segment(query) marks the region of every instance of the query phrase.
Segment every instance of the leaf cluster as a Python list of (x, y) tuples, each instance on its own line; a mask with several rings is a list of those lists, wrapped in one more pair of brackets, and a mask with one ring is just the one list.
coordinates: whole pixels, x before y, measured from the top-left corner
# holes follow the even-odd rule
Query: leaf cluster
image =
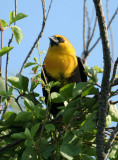
[[(25, 67), (31, 67), (34, 74), (31, 80), (31, 86), (29, 83), (29, 78), (23, 75), (19, 75), (18, 77), (8, 77), (9, 89), (7, 93), (4, 88), (0, 90), (0, 95), (2, 96), (3, 104), (9, 106), (13, 99), (19, 108), (18, 112), (16, 112), (12, 109), (6, 112), (3, 116), (3, 120), (0, 120), (0, 157), (4, 160), (10, 160), (12, 159), (17, 160), (21, 160), (52, 159), (56, 158), (57, 160), (61, 159), (76, 160), (78, 159), (83, 160), (92, 160), (96, 159), (96, 143), (97, 121), (98, 110), (100, 89), (101, 88), (96, 85), (97, 81), (97, 73), (99, 72), (99, 68), (86, 69), (86, 73), (90, 75), (88, 82), (83, 82), (76, 84), (74, 83), (68, 84), (59, 89), (59, 93), (56, 92), (50, 93), (50, 103), (59, 103), (63, 102), (65, 104), (59, 107), (60, 111), (58, 115), (54, 118), (50, 114), (48, 110), (45, 106), (44, 98), (34, 91), (38, 85), (42, 85), (49, 88), (53, 87), (60, 84), (57, 82), (51, 82), (47, 84), (42, 80), (38, 70), (40, 66), (38, 63), (38, 59), (34, 57), (34, 62), (28, 62)], [(110, 123), (111, 125), (111, 121), (118, 121), (118, 111), (116, 105), (109, 104), (109, 112), (106, 121), (106, 131), (109, 135), (111, 130), (109, 128)], [(116, 144), (112, 149), (110, 153), (109, 158), (114, 160), (118, 158), (117, 142)], [(107, 144), (108, 139), (108, 135), (105, 132), (105, 139)], [(1, 85), (4, 85), (3, 80), (0, 81)], [(13, 93), (18, 92), (17, 96)]]

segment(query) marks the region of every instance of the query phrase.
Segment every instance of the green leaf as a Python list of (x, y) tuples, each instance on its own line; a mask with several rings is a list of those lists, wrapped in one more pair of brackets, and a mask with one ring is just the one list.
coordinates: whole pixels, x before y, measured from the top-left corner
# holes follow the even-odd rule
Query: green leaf
[(58, 80), (57, 82), (53, 82), (51, 85), (51, 88), (57, 86), (59, 87), (61, 84)]
[(106, 118), (106, 128), (110, 126), (111, 122), (111, 116), (109, 114)]
[(118, 110), (116, 105), (114, 105), (110, 104), (109, 109), (109, 114), (111, 117), (112, 121), (118, 122)]
[(15, 13), (14, 12), (10, 12), (10, 25), (15, 22), (28, 16), (23, 13), (20, 13), (15, 16)]
[(63, 119), (66, 123), (67, 122), (71, 119), (73, 115), (77, 110), (78, 105), (79, 101), (79, 99), (76, 99), (74, 100), (69, 103), (68, 104), (65, 109), (63, 115)]
[(72, 143), (72, 141), (74, 138), (74, 134), (71, 132), (67, 132), (66, 135), (66, 137), (64, 137), (63, 144), (68, 144)]
[(26, 98), (25, 97), (24, 102), (25, 106), (29, 109), (33, 111), (34, 111), (34, 103), (30, 100)]
[(93, 82), (97, 83), (98, 82), (97, 75), (97, 71), (93, 68), (87, 70), (88, 74), (88, 75)]
[(95, 66), (93, 67), (97, 72), (98, 73), (103, 73), (103, 69), (98, 67), (99, 66)]
[(8, 92), (4, 91), (0, 91), (0, 95), (4, 97), (11, 97), (12, 94)]
[(4, 48), (0, 49), (0, 57), (7, 53), (15, 47), (5, 47), (7, 46), (3, 47)]
[(22, 88), (24, 92), (28, 90), (28, 86), (29, 80), (28, 78), (22, 75), (19, 76), (19, 81), (20, 85)]
[(52, 102), (57, 103), (65, 102), (63, 101), (65, 100), (64, 97), (62, 95), (56, 92), (52, 92), (51, 94), (51, 98)]
[(117, 158), (118, 160), (118, 144), (114, 144), (111, 149), (109, 154), (108, 158), (111, 158), (109, 159), (114, 158), (112, 159)]
[(118, 74), (117, 75), (116, 73), (115, 78), (118, 78)]
[(22, 88), (19, 82), (19, 78), (17, 77), (12, 76), (8, 78), (8, 81), (15, 87), (19, 89), (23, 89)]
[(15, 121), (19, 121), (26, 122), (31, 120), (32, 118), (32, 113), (30, 112), (23, 111), (21, 112), (16, 116)]
[(4, 91), (5, 92), (6, 91), (5, 86), (5, 82), (1, 76), (0, 78), (0, 91)]
[[(83, 145), (82, 144), (82, 149), (83, 153), (85, 153), (87, 155), (92, 156), (96, 156), (96, 144), (93, 143), (91, 146), (87, 145), (87, 143)], [(90, 137), (93, 135), (94, 135), (95, 139), (94, 137), (95, 141), (96, 139), (96, 134), (95, 136), (92, 131), (91, 133), (92, 135), (87, 134), (89, 133), (86, 134)], [(85, 134), (85, 136), (86, 136), (86, 135)], [(88, 142), (88, 139), (87, 140)], [(89, 139), (89, 141), (90, 141), (90, 140)]]
[(96, 112), (94, 113), (90, 113), (87, 117), (85, 121), (81, 127), (80, 126), (80, 130), (89, 131), (94, 131), (92, 130), (96, 129), (97, 124), (96, 117)]
[(50, 155), (51, 157), (52, 154), (54, 149), (55, 149), (53, 145), (52, 144), (48, 144), (46, 145), (45, 146), (45, 147), (42, 152), (42, 157), (43, 155), (44, 159), (48, 159)]
[(39, 58), (35, 57), (33, 58), (36, 64), (38, 63), (38, 59)]
[(24, 133), (22, 132), (20, 133), (15, 133), (11, 135), (11, 138), (18, 139), (26, 139), (26, 137)]
[(60, 147), (60, 152), (63, 157), (69, 160), (73, 160), (73, 158), (81, 152), (80, 148), (79, 147), (72, 144), (62, 144), (61, 149)]
[(2, 27), (4, 27), (8, 26), (7, 22), (4, 20), (0, 19), (0, 21), (2, 25)]
[(4, 119), (7, 120), (12, 116), (15, 115), (16, 117), (17, 114), (13, 112), (9, 111), (7, 111), (4, 116)]
[(84, 97), (88, 95), (92, 95), (97, 94), (98, 90), (98, 89), (93, 86), (88, 87), (84, 92), (83, 90), (81, 97)]
[(46, 52), (46, 51), (40, 51), (39, 54), (47, 53)]
[(24, 68), (26, 68), (33, 65), (34, 65), (38, 64), (33, 62), (28, 62), (25, 66)]
[(65, 87), (60, 88), (59, 92), (61, 96), (62, 95), (67, 101), (69, 98), (72, 98), (73, 92), (74, 86), (75, 88), (75, 83), (71, 83), (64, 86)]
[(5, 122), (7, 125), (13, 125), (14, 123), (14, 121), (17, 115), (16, 113), (9, 111), (7, 111), (4, 116)]
[(29, 146), (26, 148), (25, 149), (23, 152), (21, 160), (37, 160), (36, 154), (34, 154), (35, 152), (35, 148), (34, 147), (30, 145), (31, 146)]
[(23, 35), (22, 30), (18, 27), (17, 26), (13, 26), (11, 28), (14, 36), (15, 36), (16, 41), (20, 46), (21, 39), (22, 41)]
[(15, 11), (9, 13), (10, 19), (10, 23), (11, 25), (12, 21), (15, 16)]
[(35, 124), (35, 126), (32, 126), (31, 131), (31, 136), (34, 137), (34, 136), (38, 130), (40, 125), (40, 123), (36, 123), (38, 124)]
[(52, 124), (46, 124), (45, 127), (46, 130), (51, 131), (55, 131), (55, 126)]
[(42, 75), (39, 74), (34, 77), (32, 79), (30, 91), (31, 93), (37, 86), (37, 85), (41, 83), (41, 77), (40, 76)]
[(39, 72), (38, 71), (39, 65), (35, 65), (37, 66), (32, 67), (32, 71), (35, 73)]
[(87, 82), (81, 82), (77, 84), (73, 91), (73, 98), (77, 97), (77, 96), (81, 95), (82, 92), (88, 88), (88, 87), (93, 86), (93, 83)]
[(24, 133), (28, 139), (31, 139), (31, 134), (28, 128), (26, 128)]

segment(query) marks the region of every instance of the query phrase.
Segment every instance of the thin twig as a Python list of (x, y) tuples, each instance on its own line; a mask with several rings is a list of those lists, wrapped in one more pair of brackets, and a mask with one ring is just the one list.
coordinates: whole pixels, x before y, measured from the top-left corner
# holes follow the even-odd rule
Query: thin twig
[(112, 83), (111, 87), (118, 85), (118, 78), (116, 80), (115, 78), (113, 85)]
[(84, 0), (84, 9), (83, 22), (83, 46), (84, 44), (83, 48), (84, 46), (84, 51), (86, 51), (86, 4), (87, 0)]
[(22, 107), (20, 106), (19, 101), (18, 101), (21, 96), (22, 96), (24, 95), (19, 95), (16, 99), (15, 97), (15, 102), (16, 102), (20, 110), (23, 111)]
[(45, 0), (41, 0), (42, 4), (43, 12), (43, 21), (41, 30), (33, 45), (28, 54), (24, 61), (20, 71), (19, 73), (20, 75), (23, 71), (24, 67), (27, 62), (29, 58), (33, 52), (34, 49), (42, 36), (45, 28), (46, 23), (49, 13), (52, 3), (52, 0), (51, 0), (47, 15), (46, 17), (45, 12)]
[(91, 24), (89, 16), (89, 13), (86, 6), (86, 16), (88, 24), (88, 30), (87, 39), (86, 50), (88, 50), (88, 42), (90, 38), (91, 32)]
[[(115, 55), (114, 46), (114, 40), (113, 35), (112, 26), (110, 24), (109, 30), (110, 28), (110, 33), (111, 43), (112, 53), (112, 57), (111, 70), (113, 70), (114, 60)], [(110, 21), (110, 17), (109, 4), (109, 0), (106, 1), (107, 17), (109, 23)]]
[(97, 18), (98, 16), (98, 21), (100, 33), (101, 38), (102, 42), (103, 51), (104, 65), (104, 69), (102, 81), (101, 90), (101, 94), (99, 102), (99, 108), (98, 123), (96, 139), (97, 149), (97, 159), (100, 160), (104, 160), (105, 156), (104, 147), (104, 133), (106, 124), (106, 120), (108, 105), (108, 101), (110, 89), (109, 84), (110, 79), (111, 63), (110, 50), (109, 45), (109, 41), (107, 32), (107, 28), (105, 20), (105, 18), (102, 5), (102, 0), (93, 0), (95, 6), (96, 12)]
[[(89, 48), (90, 43), (92, 40), (94, 36), (96, 27), (97, 25), (97, 18), (96, 16), (94, 25), (91, 36), (89, 39), (87, 44), (87, 48)], [(85, 57), (84, 57), (85, 59), (87, 58)]]
[(49, 14), (52, 4), (53, 0), (51, 0), (48, 10), (47, 14), (46, 19), (47, 20)]
[[(108, 30), (111, 24), (118, 12), (118, 8), (117, 8), (110, 21), (107, 27)], [(88, 54), (95, 48), (101, 38), (102, 37), (99, 37), (92, 47), (88, 50)]]
[(116, 135), (117, 137), (118, 131), (118, 122), (117, 125), (114, 130), (111, 134), (111, 135), (107, 144), (105, 148), (105, 153), (106, 155), (105, 160), (106, 160), (109, 154), (111, 147), (112, 149), (113, 143), (114, 142)]
[(5, 119), (4, 118), (4, 115), (6, 112), (8, 108), (10, 99), (8, 97), (7, 99), (7, 104), (5, 101), (5, 104), (4, 109), (2, 113), (1, 120)]
[(110, 100), (110, 104), (114, 104), (113, 105), (118, 103), (118, 101), (113, 102), (111, 101)]
[(117, 60), (115, 62), (113, 71), (112, 78), (110, 82), (110, 86), (112, 86), (114, 82), (115, 77), (117, 69), (118, 61), (118, 57)]
[(19, 144), (20, 143), (24, 141), (24, 139), (21, 139), (17, 140), (9, 144), (4, 147), (2, 147), (0, 148), (0, 152), (6, 151), (7, 150), (12, 147), (14, 147), (14, 146)]
[[(8, 85), (7, 81), (8, 77), (7, 78), (8, 74), (8, 70), (9, 56), (9, 52), (7, 53), (6, 64), (6, 71), (5, 75), (6, 87), (6, 93), (8, 90)], [(4, 115), (6, 112), (9, 106), (9, 102), (7, 105), (6, 104), (2, 115), (2, 120), (4, 116)], [(13, 32), (11, 37), (11, 39), (10, 37), (8, 44), (8, 46), (9, 48), (13, 40)], [(15, 17), (17, 14), (17, 0), (15, 0)], [(16, 25), (16, 22), (13, 24)], [(9, 101), (9, 99), (6, 100)]]
[[(0, 20), (0, 24), (1, 38), (1, 50), (3, 47), (3, 28)], [(0, 58), (0, 78), (2, 78), (2, 55)], [(2, 102), (2, 96), (0, 96), (0, 111), (2, 108), (1, 109)]]

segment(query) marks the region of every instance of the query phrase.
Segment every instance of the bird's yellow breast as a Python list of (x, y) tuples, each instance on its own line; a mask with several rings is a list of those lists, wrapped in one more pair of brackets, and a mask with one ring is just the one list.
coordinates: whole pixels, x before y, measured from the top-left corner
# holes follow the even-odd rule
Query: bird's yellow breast
[(46, 73), (49, 73), (52, 77), (57, 79), (60, 78), (60, 75), (63, 75), (64, 78), (69, 78), (71, 75), (73, 71), (74, 71), (78, 64), (76, 54), (74, 49), (72, 45), (67, 43), (67, 44), (62, 45), (58, 46), (52, 46), (54, 47), (50, 46), (49, 48), (44, 62), (46, 71), (48, 72)]

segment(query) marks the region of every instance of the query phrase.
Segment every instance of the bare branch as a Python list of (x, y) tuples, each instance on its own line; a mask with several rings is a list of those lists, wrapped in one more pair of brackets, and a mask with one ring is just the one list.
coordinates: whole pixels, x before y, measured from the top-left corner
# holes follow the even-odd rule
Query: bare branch
[(117, 77), (114, 81), (114, 84), (113, 82), (112, 87), (118, 85), (118, 79)]
[(91, 32), (91, 24), (89, 16), (89, 13), (86, 6), (86, 16), (88, 24), (88, 29), (87, 40), (86, 44), (87, 42), (86, 46), (86, 50), (88, 50), (88, 42), (90, 38)]
[(110, 151), (111, 147), (112, 149), (113, 143), (114, 142), (116, 135), (117, 137), (118, 131), (118, 122), (117, 125), (114, 130), (111, 134), (111, 135), (107, 144), (105, 148), (105, 155), (106, 153), (105, 160), (106, 160)]
[[(5, 75), (6, 87), (6, 93), (8, 90), (8, 85), (7, 81), (8, 77), (7, 79), (8, 74), (8, 70), (9, 56), (9, 52), (7, 53), (6, 64), (6, 71)], [(3, 111), (3, 113), (1, 119), (3, 119), (4, 115), (6, 112), (9, 106), (9, 102), (6, 106), (5, 104), (5, 107)], [(11, 37), (11, 39), (10, 37), (8, 44), (8, 46), (9, 48), (13, 40), (13, 32)], [(15, 0), (15, 17), (17, 14), (17, 0)], [(16, 22), (13, 24), (16, 25)], [(6, 100), (9, 101), (9, 99)]]
[(9, 144), (4, 147), (2, 147), (0, 148), (0, 152), (7, 150), (12, 147), (14, 147), (14, 146), (19, 144), (20, 143), (24, 141), (24, 139), (20, 139), (18, 140), (17, 140)]
[(49, 14), (52, 4), (53, 0), (51, 0), (48, 10), (47, 14), (46, 19), (47, 20)]
[(102, 81), (101, 90), (101, 94), (99, 102), (99, 108), (98, 123), (96, 139), (97, 147), (97, 159), (100, 160), (104, 160), (105, 156), (104, 147), (104, 134), (106, 122), (106, 118), (108, 106), (109, 91), (110, 91), (109, 83), (111, 67), (111, 59), (110, 54), (109, 41), (107, 32), (107, 28), (105, 20), (105, 18), (102, 6), (102, 1), (100, 0), (93, 0), (95, 6), (96, 12), (97, 18), (98, 16), (98, 21), (100, 32), (100, 34), (102, 42), (103, 51), (104, 65), (104, 69)]
[[(8, 73), (8, 69), (9, 55), (9, 51), (7, 54), (6, 64), (6, 68), (5, 79), (7, 83), (7, 81), (8, 77), (7, 79)], [(8, 46), (9, 48), (13, 40), (13, 32), (11, 37), (11, 39), (10, 37), (8, 44)], [(15, 0), (15, 17), (17, 14), (17, 0)], [(8, 91), (8, 86), (6, 82), (6, 91)], [(16, 25), (16, 22), (13, 24)]]
[(118, 57), (117, 60), (115, 62), (113, 71), (112, 78), (110, 82), (111, 87), (112, 86), (114, 82), (115, 77), (117, 69), (118, 61)]
[(83, 22), (83, 39), (84, 51), (86, 51), (86, 4), (87, 0), (84, 0), (84, 9)]
[(41, 37), (42, 37), (46, 23), (46, 21), (48, 17), (49, 13), (53, 0), (51, 0), (48, 11), (47, 16), (46, 15), (45, 9), (46, 11), (45, 6), (45, 0), (41, 0), (42, 4), (43, 12), (43, 21), (41, 30), (33, 45), (28, 54), (26, 58), (23, 63), (23, 64), (19, 73), (21, 74), (23, 71), (24, 67), (32, 53), (33, 53), (33, 51)]
[[(95, 31), (97, 23), (97, 18), (96, 16), (95, 21), (92, 34), (91, 35), (91, 36), (88, 41), (87, 46), (89, 48), (90, 43), (92, 40), (94, 36)], [(84, 56), (84, 58), (85, 58), (85, 57)]]
[[(118, 13), (118, 8), (117, 8), (110, 21), (107, 27), (108, 30), (110, 26), (115, 17)], [(88, 56), (89, 54), (96, 46), (101, 38), (102, 37), (99, 37), (92, 47), (88, 50)]]
[[(112, 59), (111, 68), (113, 71), (114, 59), (115, 52), (114, 49), (114, 41), (113, 34), (112, 27), (111, 24), (109, 28), (110, 30), (110, 35), (111, 41), (112, 55)], [(109, 4), (109, 0), (107, 0), (106, 3), (107, 13), (107, 17), (109, 23), (110, 21), (110, 17)]]

